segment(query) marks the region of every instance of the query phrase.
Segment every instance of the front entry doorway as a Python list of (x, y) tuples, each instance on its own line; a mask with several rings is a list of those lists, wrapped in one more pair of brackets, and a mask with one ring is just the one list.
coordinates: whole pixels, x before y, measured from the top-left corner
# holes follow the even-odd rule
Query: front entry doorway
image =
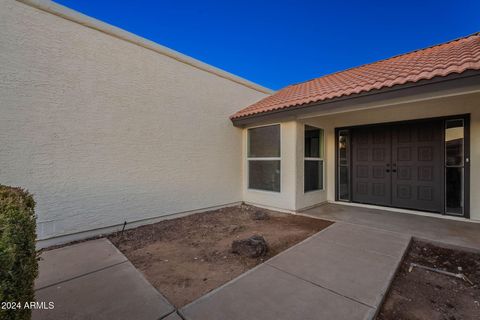
[(337, 200), (347, 200), (351, 202), (387, 206), (461, 216), (465, 216), (466, 198), (465, 182), (468, 171), (468, 160), (466, 144), (466, 126), (468, 118), (463, 116), (457, 119), (436, 119), (364, 126), (337, 129)]

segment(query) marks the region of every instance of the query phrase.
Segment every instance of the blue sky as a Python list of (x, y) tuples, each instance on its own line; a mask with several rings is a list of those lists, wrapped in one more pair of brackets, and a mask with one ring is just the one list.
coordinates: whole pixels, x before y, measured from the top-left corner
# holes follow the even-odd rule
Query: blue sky
[(304, 1), (300, 0), (254, 1), (247, 0), (241, 1), (188, 1), (172, 0), (168, 1), (140, 0), (130, 1), (112, 0), (87, 1), (83, 0), (54, 0), (61, 4), (141, 36), (272, 89), (278, 89), (284, 86), (428, 46), (480, 31), (480, 0), (437, 1), (423, 0), (409, 1)]

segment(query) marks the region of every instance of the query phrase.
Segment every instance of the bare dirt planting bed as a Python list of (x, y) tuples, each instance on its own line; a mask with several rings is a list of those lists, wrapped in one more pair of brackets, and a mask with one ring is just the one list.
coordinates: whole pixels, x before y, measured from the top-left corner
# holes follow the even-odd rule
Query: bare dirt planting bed
[[(404, 319), (415, 320), (419, 319), (442, 320), (480, 319), (480, 254), (442, 248), (423, 242), (415, 241), (395, 278), (389, 293), (377, 318), (383, 320)], [(464, 280), (415, 267), (409, 273), (410, 263), (413, 263), (454, 273), (463, 273), (474, 285), (470, 284)]]
[[(192, 215), (186, 217), (164, 221), (114, 234), (108, 237), (147, 278), (167, 299), (177, 307), (181, 307), (225, 283), (291, 246), (329, 226), (331, 222), (322, 220), (271, 211), (245, 205), (241, 205)], [(250, 237), (255, 234), (263, 236), (270, 248), (266, 256), (259, 258), (247, 258), (231, 253), (231, 241)], [(255, 220), (252, 215), (258, 210), (268, 214), (269, 220)]]

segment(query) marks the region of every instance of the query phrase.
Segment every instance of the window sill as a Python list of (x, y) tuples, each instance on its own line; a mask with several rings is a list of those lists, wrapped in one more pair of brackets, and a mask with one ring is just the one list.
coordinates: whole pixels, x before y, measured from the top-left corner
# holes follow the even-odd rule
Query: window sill
[(325, 187), (324, 189), (313, 190), (307, 191), (302, 192), (305, 194), (317, 193), (321, 192), (325, 192), (326, 191)]
[(247, 192), (262, 193), (268, 194), (279, 195), (281, 194), (281, 190), (279, 191), (271, 191), (267, 190), (255, 189), (247, 188), (246, 190)]

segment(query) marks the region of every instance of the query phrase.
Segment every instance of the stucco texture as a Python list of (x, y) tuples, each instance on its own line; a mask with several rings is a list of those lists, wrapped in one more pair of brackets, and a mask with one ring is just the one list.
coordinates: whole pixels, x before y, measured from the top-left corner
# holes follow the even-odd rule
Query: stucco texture
[(37, 202), (38, 238), (42, 239), (110, 226), (116, 224), (241, 201), (242, 197), (242, 130), (232, 126), (228, 115), (260, 99), (267, 94), (188, 65), (156, 52), (40, 10), (13, 0), (1, 0), (0, 5), (0, 129), (0, 183), (24, 187), (33, 193)]

